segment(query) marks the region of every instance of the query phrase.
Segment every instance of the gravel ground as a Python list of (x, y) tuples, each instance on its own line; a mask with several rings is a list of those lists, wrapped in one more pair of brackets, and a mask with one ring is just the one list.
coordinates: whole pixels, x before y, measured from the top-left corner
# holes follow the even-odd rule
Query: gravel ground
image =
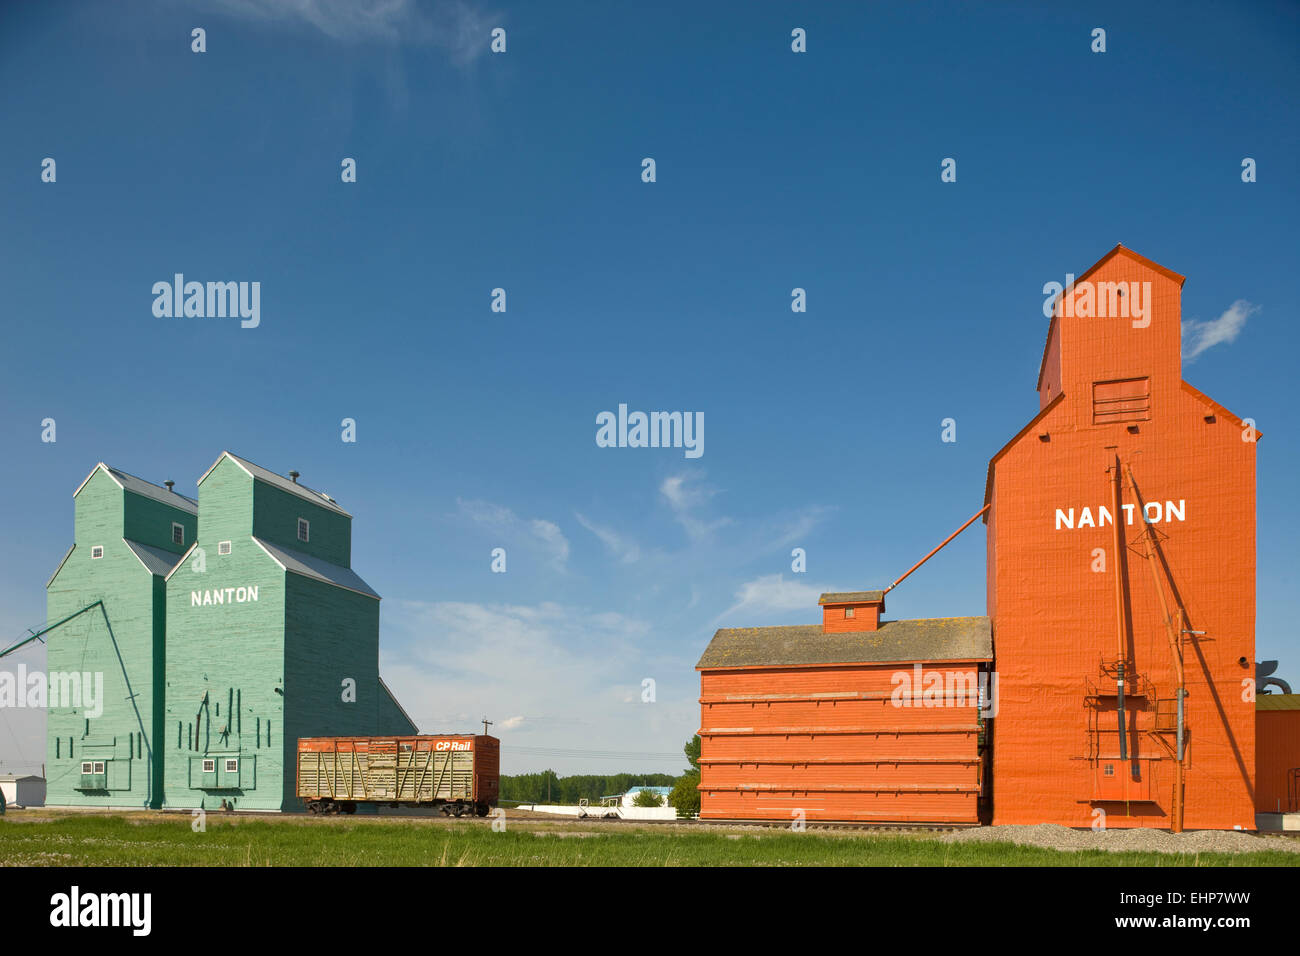
[(1236, 831), (1188, 831), (1178, 834), (1156, 829), (1114, 829), (1099, 831), (1074, 829), (1054, 824), (985, 827), (948, 833), (939, 838), (946, 842), (1008, 842), (1060, 850), (1083, 850), (1136, 851), (1170, 853), (1236, 853), (1270, 851), (1300, 853), (1300, 839), (1276, 836), (1263, 837)]

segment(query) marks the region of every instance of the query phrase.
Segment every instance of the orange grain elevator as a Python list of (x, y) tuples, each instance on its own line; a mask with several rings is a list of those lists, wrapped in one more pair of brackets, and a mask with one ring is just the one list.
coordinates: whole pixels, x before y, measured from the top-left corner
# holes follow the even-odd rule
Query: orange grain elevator
[(991, 731), (995, 824), (1058, 824), (1232, 829), (1254, 829), (1255, 705), (1253, 693), (1255, 638), (1255, 428), (1184, 381), (1181, 364), (1181, 276), (1119, 245), (1062, 291), (1054, 306), (1038, 378), (1040, 412), (989, 462), (986, 486), (987, 600), (998, 680), (998, 710)]

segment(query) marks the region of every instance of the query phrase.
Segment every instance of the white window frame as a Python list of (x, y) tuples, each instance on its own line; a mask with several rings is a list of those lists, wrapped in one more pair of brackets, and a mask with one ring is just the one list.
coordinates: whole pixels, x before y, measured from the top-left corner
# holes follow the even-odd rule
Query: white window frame
[(223, 556), (226, 555), (230, 555), (232, 550), (232, 542), (228, 540), (226, 541), (222, 541), (218, 543), (218, 554)]
[[(172, 522), (172, 544), (185, 545), (185, 530), (183, 525), (177, 522)], [(177, 533), (179, 529), (180, 536), (180, 541), (177, 540)]]
[(310, 523), (308, 519), (297, 517), (297, 540), (304, 543), (308, 543), (310, 534)]
[(93, 761), (93, 774), (97, 775), (106, 774), (106, 765), (104, 761)]
[(93, 762), (89, 761), (83, 761), (81, 764), (81, 775), (89, 775), (94, 773), (93, 766)]
[(239, 763), (238, 758), (226, 758), (224, 762), (224, 773), (238, 773), (239, 769)]
[(215, 758), (203, 758), (202, 763), (202, 773), (216, 773)]
[(91, 551), (91, 559), (93, 560), (102, 559), (104, 552), (104, 548), (101, 544), (96, 546), (92, 546)]

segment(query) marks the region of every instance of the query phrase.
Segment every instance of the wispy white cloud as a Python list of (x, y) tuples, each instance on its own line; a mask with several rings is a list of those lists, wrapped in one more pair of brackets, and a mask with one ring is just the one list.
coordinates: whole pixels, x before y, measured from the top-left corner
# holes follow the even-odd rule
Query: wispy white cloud
[(628, 564), (637, 562), (640, 557), (640, 549), (636, 542), (628, 539), (608, 527), (599, 525), (586, 518), (583, 514), (575, 512), (575, 517), (580, 524), (599, 539), (609, 552), (622, 563)]
[(701, 517), (700, 513), (717, 491), (699, 483), (699, 475), (684, 473), (664, 479), (660, 486), (660, 493), (667, 503), (678, 523), (682, 525), (691, 539), (696, 542), (710, 539), (716, 530), (731, 523), (730, 518), (722, 517), (711, 520)]
[(1249, 316), (1259, 311), (1260, 307), (1245, 300), (1238, 299), (1216, 319), (1205, 321), (1193, 319), (1182, 321), (1182, 356), (1184, 362), (1190, 363), (1207, 350), (1217, 345), (1233, 342), (1243, 329)]
[(465, 500), (457, 498), (458, 515), (495, 535), (507, 546), (520, 545), (541, 554), (554, 569), (562, 571), (566, 570), (570, 552), (570, 544), (558, 525), (545, 519), (523, 519), (509, 508), (478, 499)]
[[(485, 716), (498, 721), (492, 729), (502, 737), (507, 773), (550, 766), (562, 773), (599, 770), (601, 761), (583, 757), (528, 756), (511, 745), (586, 751), (675, 754), (698, 724), (698, 685), (691, 660), (663, 658), (647, 621), (624, 614), (545, 602), (533, 605), (492, 605), (464, 602), (385, 601), (385, 638), (381, 670), (387, 683), (424, 733), (471, 729)], [(674, 760), (659, 761), (626, 758), (616, 769), (680, 771)], [(641, 702), (642, 680), (656, 679), (656, 702)]]
[(805, 610), (811, 615), (816, 608), (819, 597), (826, 589), (822, 587), (785, 579), (784, 574), (769, 574), (744, 583), (735, 592), (736, 602), (718, 617), (717, 622), (732, 621), (737, 626), (746, 626), (752, 622), (738, 620), (741, 614), (759, 616), (772, 613)]
[(437, 0), (422, 3), (415, 0), (208, 0), (209, 7), (250, 22), (308, 27), (340, 42), (369, 41), (431, 45), (442, 50), (456, 63), (462, 65), (475, 59), (488, 50), (491, 29), (499, 24), (499, 17), (466, 0)]

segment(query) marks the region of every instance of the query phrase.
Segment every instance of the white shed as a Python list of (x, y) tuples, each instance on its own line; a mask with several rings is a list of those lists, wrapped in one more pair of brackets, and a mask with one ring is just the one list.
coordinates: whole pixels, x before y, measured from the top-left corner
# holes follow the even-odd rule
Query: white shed
[(44, 807), (46, 791), (46, 779), (40, 776), (30, 775), (0, 774), (0, 789), (7, 807)]

